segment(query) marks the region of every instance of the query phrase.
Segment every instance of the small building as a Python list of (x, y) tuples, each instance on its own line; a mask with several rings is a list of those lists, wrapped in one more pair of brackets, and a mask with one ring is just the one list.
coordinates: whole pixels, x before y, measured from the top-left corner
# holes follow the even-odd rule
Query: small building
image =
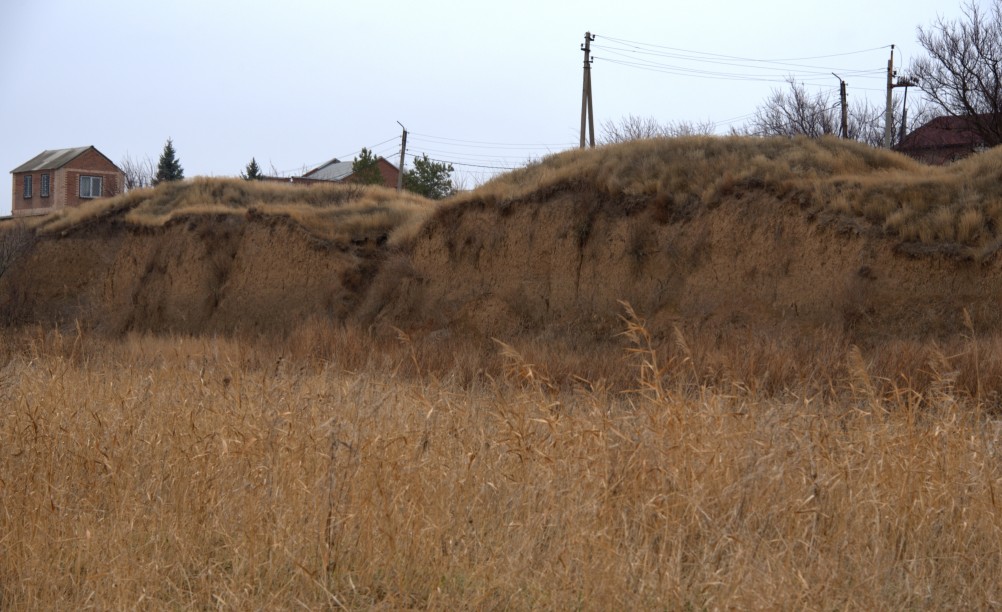
[[(343, 162), (335, 158), (304, 174), (302, 178), (308, 179), (341, 182), (353, 182), (353, 161), (347, 161)], [(396, 189), (398, 183), (399, 169), (383, 157), (378, 157), (377, 163), (382, 179), (382, 184), (387, 187)]]
[(976, 128), (976, 119), (970, 116), (940, 116), (922, 125), (905, 136), (895, 149), (919, 161), (931, 164), (942, 165), (984, 150), (988, 147), (982, 135)]
[(65, 149), (47, 150), (11, 171), (12, 175), (12, 216), (21, 216), (43, 214), (67, 207), (76, 206), (94, 199), (114, 195), (124, 191), (124, 174), (120, 168), (93, 146)]

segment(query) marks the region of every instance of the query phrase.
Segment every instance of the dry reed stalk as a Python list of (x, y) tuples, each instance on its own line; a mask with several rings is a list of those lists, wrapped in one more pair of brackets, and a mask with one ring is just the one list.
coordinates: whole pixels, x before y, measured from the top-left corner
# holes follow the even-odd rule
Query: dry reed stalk
[[(316, 360), (307, 346), (297, 358), (279, 345), (215, 338), (133, 336), (111, 342), (79, 329), (70, 335), (40, 330), (26, 339), (3, 337), (8, 359), (0, 374), (0, 453), (0, 604), (4, 609), (233, 607), (248, 608), (488, 607), (621, 609), (674, 608), (993, 608), (1002, 603), (1002, 519), (995, 496), (1002, 479), (998, 430), (958, 389), (946, 354), (929, 389), (885, 391), (863, 350), (850, 351), (840, 391), (826, 397), (796, 388), (777, 396), (733, 392), (734, 386), (701, 383), (703, 394), (692, 394), (690, 377), (665, 377), (654, 338), (619, 358), (650, 376), (644, 393), (615, 393), (598, 386), (548, 387), (520, 349), (508, 344), (511, 375), (457, 385), (446, 377), (408, 374), (377, 356), (349, 372), (332, 360)], [(398, 365), (422, 358), (414, 339), (411, 346), (385, 345)], [(639, 318), (627, 311), (636, 339), (648, 337)], [(365, 342), (365, 335), (347, 331), (338, 342)], [(703, 350), (692, 335), (679, 354)], [(806, 386), (818, 370), (803, 363)]]

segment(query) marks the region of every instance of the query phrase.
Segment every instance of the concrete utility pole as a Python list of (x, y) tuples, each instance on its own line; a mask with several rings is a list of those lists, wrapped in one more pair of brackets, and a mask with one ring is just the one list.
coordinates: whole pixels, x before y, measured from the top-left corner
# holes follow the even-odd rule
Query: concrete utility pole
[(894, 73), (893, 69), (894, 49), (895, 45), (892, 43), (890, 58), (888, 62), (887, 73), (887, 81), (885, 119), (884, 148), (890, 149), (893, 129), (892, 106), (892, 99), (893, 81)]
[(594, 121), (590, 67), (593, 60), (590, 55), (590, 42), (596, 38), (587, 31), (584, 36), (585, 43), (580, 47), (584, 53), (583, 90), (581, 119), (580, 142), (580, 148), (585, 148), (585, 138), (586, 120), (589, 133), (589, 140), (591, 148), (595, 146), (595, 140)]
[(402, 140), (400, 156), (398, 177), (397, 184), (397, 190), (398, 192), (402, 191), (403, 186), (404, 170), (407, 135), (407, 129), (397, 120), (398, 125), (400, 125), (402, 129)]
[(844, 139), (848, 139), (848, 119), (847, 96), (847, 84), (843, 79), (833, 72), (832, 74), (840, 81), (840, 94), (841, 114), (840, 137)]

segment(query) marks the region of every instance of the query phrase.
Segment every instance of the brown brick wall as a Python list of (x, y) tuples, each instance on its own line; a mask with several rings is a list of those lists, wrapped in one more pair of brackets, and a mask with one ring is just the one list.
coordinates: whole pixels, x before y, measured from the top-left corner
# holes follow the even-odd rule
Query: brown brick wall
[(399, 170), (385, 159), (381, 158), (379, 160), (379, 169), (382, 176), (384, 185), (387, 187), (396, 189), (399, 175)]
[[(40, 214), (53, 208), (54, 196), (54, 185), (53, 180), (55, 171), (49, 170), (43, 172), (25, 173), (14, 174), (12, 182), (12, 215)], [(41, 174), (49, 173), (50, 179), (50, 196), (46, 198), (41, 197)], [(32, 198), (24, 199), (24, 183), (27, 176), (32, 176)]]

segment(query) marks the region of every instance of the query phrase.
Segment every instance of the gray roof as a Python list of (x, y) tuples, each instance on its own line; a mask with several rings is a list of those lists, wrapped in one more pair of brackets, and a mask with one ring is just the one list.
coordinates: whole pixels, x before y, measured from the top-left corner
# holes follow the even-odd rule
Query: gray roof
[(58, 169), (93, 147), (91, 146), (52, 150), (46, 150), (32, 159), (11, 171), (11, 173), (30, 172), (42, 170)]
[(338, 181), (345, 179), (353, 173), (353, 161), (341, 162), (336, 158), (303, 175), (306, 178), (321, 180)]

